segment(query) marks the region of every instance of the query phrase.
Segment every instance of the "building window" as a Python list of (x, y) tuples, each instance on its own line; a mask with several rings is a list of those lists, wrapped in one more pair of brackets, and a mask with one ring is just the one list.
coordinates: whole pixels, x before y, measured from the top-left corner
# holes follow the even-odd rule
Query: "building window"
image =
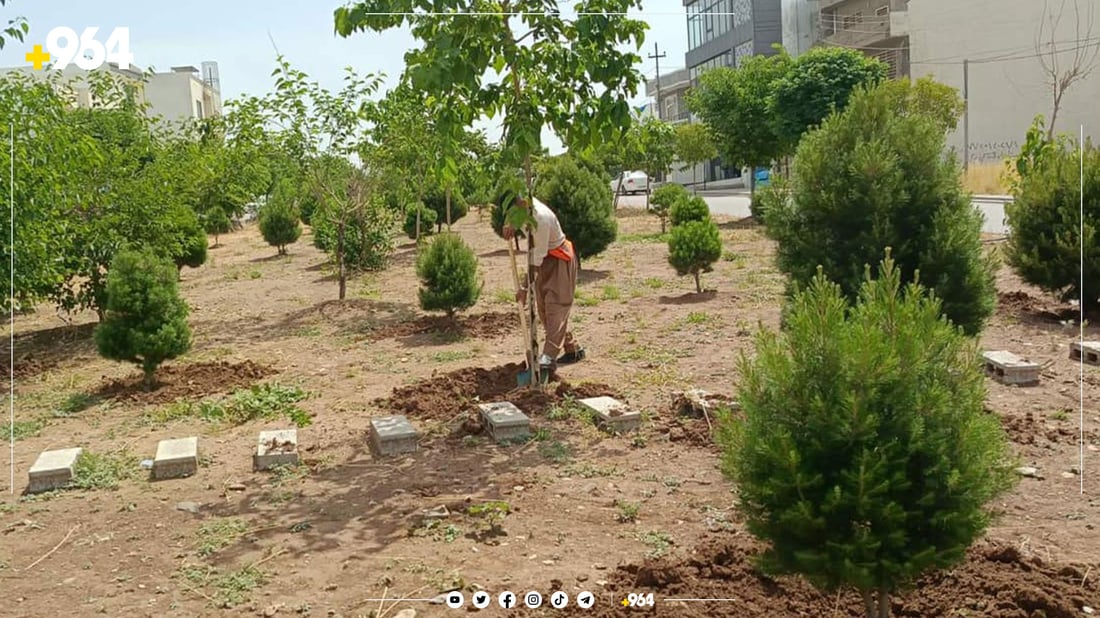
[(877, 8), (875, 12), (876, 16), (881, 17), (888, 16), (890, 12), (890, 7), (887, 5)]
[(195, 117), (200, 120), (204, 118), (202, 101), (195, 100)]

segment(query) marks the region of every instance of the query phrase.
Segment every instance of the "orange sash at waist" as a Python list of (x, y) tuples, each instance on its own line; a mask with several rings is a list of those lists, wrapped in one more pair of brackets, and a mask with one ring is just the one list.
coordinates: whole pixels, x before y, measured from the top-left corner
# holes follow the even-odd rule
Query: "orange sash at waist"
[(574, 260), (574, 249), (572, 243), (567, 239), (558, 247), (548, 252), (548, 255), (557, 259), (568, 262)]

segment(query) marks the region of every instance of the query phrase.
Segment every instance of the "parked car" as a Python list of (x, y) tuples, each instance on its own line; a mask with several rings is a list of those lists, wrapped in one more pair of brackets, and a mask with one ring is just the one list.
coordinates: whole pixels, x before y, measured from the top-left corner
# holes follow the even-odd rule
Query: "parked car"
[[(613, 192), (620, 191), (620, 194), (631, 194), (644, 193), (650, 190), (648, 177), (645, 172), (639, 171), (628, 171), (622, 173), (611, 181), (610, 186)], [(620, 177), (622, 180), (622, 185), (620, 190)]]

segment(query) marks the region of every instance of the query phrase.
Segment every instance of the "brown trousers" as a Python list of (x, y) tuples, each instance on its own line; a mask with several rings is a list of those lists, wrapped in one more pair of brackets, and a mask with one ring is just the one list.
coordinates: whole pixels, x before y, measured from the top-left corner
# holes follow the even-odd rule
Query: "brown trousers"
[(576, 352), (576, 343), (568, 327), (568, 321), (573, 303), (578, 270), (576, 258), (566, 261), (547, 254), (539, 268), (536, 283), (536, 303), (539, 316), (545, 332), (545, 338), (542, 353), (556, 360), (562, 349), (567, 353)]

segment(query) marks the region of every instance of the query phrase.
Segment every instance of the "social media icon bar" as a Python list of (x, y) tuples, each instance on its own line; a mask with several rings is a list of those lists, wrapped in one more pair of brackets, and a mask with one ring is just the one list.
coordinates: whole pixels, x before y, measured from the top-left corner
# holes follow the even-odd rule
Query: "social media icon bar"
[(552, 607), (560, 609), (565, 608), (568, 604), (568, 595), (564, 592), (558, 591), (551, 594), (550, 601)]
[(484, 591), (477, 591), (472, 597), (472, 603), (476, 609), (483, 609), (489, 606), (491, 601), (491, 597), (489, 593)]
[(595, 596), (590, 592), (584, 591), (577, 595), (576, 601), (578, 606), (583, 609), (587, 609), (593, 607), (595, 603)]
[(448, 608), (457, 609), (462, 607), (464, 603), (464, 597), (462, 593), (457, 591), (447, 593), (446, 597), (446, 601)]
[(538, 608), (542, 605), (542, 595), (534, 590), (525, 594), (524, 601), (526, 606), (533, 609)]
[(507, 609), (513, 608), (517, 606), (517, 598), (515, 594), (507, 591), (499, 593), (498, 600), (500, 607)]

